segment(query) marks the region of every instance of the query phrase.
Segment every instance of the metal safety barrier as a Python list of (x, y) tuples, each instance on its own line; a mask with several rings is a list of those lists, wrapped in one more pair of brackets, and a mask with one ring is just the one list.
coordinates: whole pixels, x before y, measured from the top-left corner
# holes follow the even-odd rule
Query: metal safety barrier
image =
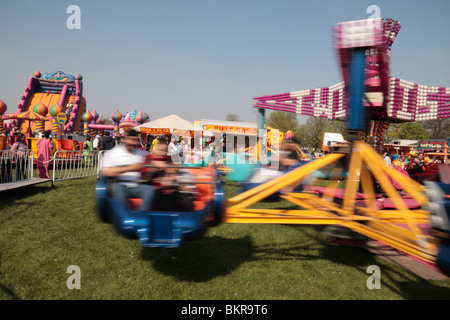
[[(48, 161), (42, 162), (35, 157), (31, 149), (25, 150), (9, 150), (0, 150), (0, 191), (31, 185), (48, 181), (52, 181), (52, 186), (58, 181), (94, 176), (99, 176), (100, 172), (100, 164), (103, 158), (103, 152), (95, 150), (91, 151), (86, 150), (80, 151), (56, 151)], [(38, 174), (33, 171), (36, 169)]]
[(98, 176), (100, 168), (99, 166), (102, 156), (101, 157), (102, 151), (92, 150), (94, 151), (56, 151), (52, 158), (50, 159), (50, 163), (52, 163), (52, 178), (53, 182), (58, 181), (93, 176)]
[(28, 179), (33, 177), (33, 159), (34, 159), (32, 150), (0, 150), (0, 183), (6, 183)]

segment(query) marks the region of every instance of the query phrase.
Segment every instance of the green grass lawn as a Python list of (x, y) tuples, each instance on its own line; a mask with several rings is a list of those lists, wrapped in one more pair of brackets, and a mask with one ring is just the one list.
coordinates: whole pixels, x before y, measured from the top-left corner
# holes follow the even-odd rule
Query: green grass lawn
[[(100, 222), (96, 215), (95, 192), (96, 177), (65, 181), (58, 181), (53, 189), (49, 183), (1, 193), (0, 218), (0, 299), (57, 300), (119, 299), (186, 300), (320, 300), (362, 299), (367, 300), (390, 299), (450, 299), (450, 281), (426, 281), (359, 248), (342, 246), (330, 243), (317, 227), (307, 226), (252, 224), (223, 224), (209, 229), (203, 238), (185, 242), (181, 247), (169, 249), (142, 248), (137, 240), (126, 239), (116, 233), (111, 225)], [(369, 275), (366, 268), (375, 264), (381, 268), (381, 289), (368, 289), (366, 284)], [(67, 279), (72, 275), (66, 271), (70, 265), (77, 265), (81, 271), (81, 290), (67, 288)], [(285, 203), (264, 202), (261, 207), (287, 206)], [(226, 191), (228, 195), (234, 192), (236, 185), (228, 184)]]

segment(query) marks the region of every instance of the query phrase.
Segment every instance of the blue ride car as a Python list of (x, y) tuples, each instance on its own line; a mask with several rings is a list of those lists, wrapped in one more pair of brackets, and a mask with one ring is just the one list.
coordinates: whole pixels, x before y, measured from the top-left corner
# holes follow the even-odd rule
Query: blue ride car
[(96, 186), (96, 194), (98, 215), (101, 221), (112, 224), (117, 232), (127, 238), (138, 239), (143, 247), (179, 247), (184, 240), (193, 239), (203, 235), (207, 228), (219, 224), (222, 220), (222, 216), (224, 208), (224, 197), (223, 184), (214, 168), (186, 168), (194, 175), (201, 170), (209, 170), (209, 174), (213, 171), (212, 179), (194, 182), (189, 185), (197, 190), (187, 200), (192, 202), (191, 211), (166, 210), (155, 205), (152, 211), (144, 211), (136, 210), (134, 204), (140, 199), (130, 199), (130, 206), (125, 206), (112, 196), (111, 187), (112, 181), (104, 177), (100, 177)]

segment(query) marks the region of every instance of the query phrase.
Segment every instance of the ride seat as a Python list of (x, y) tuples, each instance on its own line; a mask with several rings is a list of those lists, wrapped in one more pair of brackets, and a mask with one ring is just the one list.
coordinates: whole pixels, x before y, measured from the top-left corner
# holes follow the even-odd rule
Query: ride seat
[(128, 201), (129, 208), (132, 210), (138, 210), (138, 209), (141, 205), (143, 201), (143, 199), (139, 198), (129, 198)]
[(196, 211), (202, 210), (205, 206), (205, 202), (200, 200), (194, 200), (193, 203), (193, 210)]
[(72, 140), (66, 139), (61, 139), (61, 149), (64, 150), (71, 151), (75, 149), (74, 147), (75, 147), (76, 142)]
[(205, 207), (207, 203), (211, 198), (210, 194), (211, 192), (211, 185), (207, 184), (196, 184), (197, 190), (196, 196), (193, 202), (194, 210), (195, 211), (201, 210)]
[[(212, 199), (214, 191), (213, 186), (212, 184), (204, 183), (199, 183), (195, 184), (197, 191), (197, 195), (193, 202), (194, 207), (194, 211), (202, 210), (211, 199)], [(194, 175), (199, 174), (204, 174), (206, 170), (211, 172), (212, 168), (203, 168), (205, 169), (198, 170), (194, 169), (189, 171)], [(198, 179), (195, 181), (202, 182), (211, 182), (210, 179)]]

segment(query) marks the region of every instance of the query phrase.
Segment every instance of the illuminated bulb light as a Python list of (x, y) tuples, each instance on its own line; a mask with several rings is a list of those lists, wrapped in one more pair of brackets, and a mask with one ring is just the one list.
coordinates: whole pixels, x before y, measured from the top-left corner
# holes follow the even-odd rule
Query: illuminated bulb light
[(341, 23), (337, 25), (335, 36), (336, 34), (336, 43), (339, 48), (351, 48), (356, 47), (371, 46), (382, 45), (382, 33), (381, 28), (373, 28), (373, 22), (377, 23), (382, 20), (376, 19), (368, 19), (364, 20), (345, 22)]

